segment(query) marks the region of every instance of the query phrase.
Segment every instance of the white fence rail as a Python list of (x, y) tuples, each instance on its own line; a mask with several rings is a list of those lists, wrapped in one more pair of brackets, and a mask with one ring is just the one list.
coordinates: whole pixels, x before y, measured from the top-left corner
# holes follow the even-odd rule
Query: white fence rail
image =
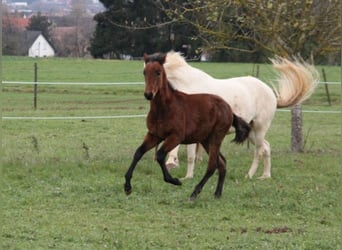
[[(115, 119), (138, 118), (146, 117), (146, 114), (138, 114), (134, 115), (125, 115), (103, 116), (53, 116), (49, 117), (35, 116), (3, 116), (2, 119), (5, 120), (72, 120), (95, 119)], [(99, 85), (143, 85), (145, 82), (39, 82), (17, 81), (2, 81), (2, 84), (9, 84), (38, 85)], [(302, 110), (303, 113), (331, 114), (339, 114), (342, 112), (337, 110), (335, 111), (326, 111), (306, 110)], [(341, 85), (341, 82), (319, 82), (319, 84)], [(292, 110), (284, 109), (279, 109), (276, 111), (283, 112), (289, 112)]]
[[(32, 85), (36, 84), (41, 85), (142, 85), (145, 83), (143, 82), (39, 82), (17, 81), (2, 81), (2, 84), (17, 84)], [(319, 82), (319, 84), (339, 85), (341, 85), (341, 82)]]
[(17, 84), (32, 85), (36, 84), (41, 85), (142, 85), (145, 83), (143, 82), (38, 82), (40, 81), (36, 82), (16, 81), (2, 81), (3, 84)]
[[(5, 116), (1, 118), (4, 120), (79, 120), (100, 119), (116, 119), (137, 118), (144, 118), (148, 115), (144, 114), (138, 114), (134, 115), (126, 115), (106, 116), (53, 116), (49, 117), (35, 116)], [(324, 111), (306, 110), (302, 110), (303, 113), (307, 113), (326, 114), (341, 114), (342, 112), (340, 111)], [(291, 110), (283, 109), (279, 109), (276, 111), (283, 112), (291, 112)]]

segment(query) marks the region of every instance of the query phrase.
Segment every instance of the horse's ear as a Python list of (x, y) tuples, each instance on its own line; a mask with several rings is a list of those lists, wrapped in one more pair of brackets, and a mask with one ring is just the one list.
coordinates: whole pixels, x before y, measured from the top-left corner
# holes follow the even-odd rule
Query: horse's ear
[(149, 57), (147, 53), (144, 53), (143, 56), (145, 63), (147, 63), (149, 59)]
[(162, 66), (165, 62), (166, 60), (166, 54), (162, 54), (160, 58), (159, 62)]

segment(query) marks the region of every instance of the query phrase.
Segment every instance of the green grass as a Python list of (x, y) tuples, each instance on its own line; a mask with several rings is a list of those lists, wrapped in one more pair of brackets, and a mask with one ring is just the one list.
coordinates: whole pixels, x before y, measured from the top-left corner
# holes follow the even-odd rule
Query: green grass
[[(142, 141), (146, 131), (145, 118), (117, 119), (42, 120), (2, 120), (2, 235), (1, 248), (6, 249), (263, 249), (341, 249), (341, 211), (340, 207), (341, 151), (341, 114), (303, 113), (305, 144), (304, 153), (294, 154), (289, 151), (290, 139), (290, 113), (278, 111), (267, 137), (272, 147), (272, 179), (263, 181), (245, 179), (253, 154), (252, 148), (230, 144), (231, 136), (226, 137), (222, 150), (228, 161), (228, 170), (222, 198), (218, 200), (213, 197), (217, 179), (216, 174), (211, 178), (195, 202), (189, 202), (188, 198), (205, 171), (207, 158), (196, 166), (194, 179), (183, 181), (183, 186), (173, 186), (164, 182), (160, 168), (153, 160), (153, 152), (148, 152), (138, 164), (132, 180), (133, 191), (130, 196), (126, 196), (123, 189), (124, 177), (135, 150)], [(40, 86), (38, 110), (33, 112), (31, 86), (21, 85), (13, 86), (4, 85), (2, 96), (3, 116), (77, 116), (131, 114), (146, 114), (149, 106), (142, 96), (143, 86)], [(62, 81), (88, 82), (141, 81), (141, 62), (128, 62), (61, 59), (40, 59), (48, 69), (54, 68), (54, 72), (46, 71), (47, 78), (43, 81)], [(324, 87), (318, 89), (312, 98), (302, 106), (307, 110), (340, 110), (340, 86), (331, 85), (330, 90), (334, 101), (332, 106), (327, 105)], [(232, 76), (252, 69), (252, 65), (226, 64), (194, 64), (223, 76)], [(9, 72), (15, 63), (31, 64), (35, 59), (5, 57), (3, 64), (4, 80), (28, 80), (26, 76)], [(180, 153), (181, 167), (170, 172), (177, 177), (184, 177), (186, 170), (186, 149), (182, 147)], [(326, 67), (332, 81), (340, 81), (337, 67)], [(109, 70), (114, 64), (122, 68), (114, 73)], [(96, 70), (96, 75), (85, 77), (84, 72)], [(68, 71), (70, 75), (62, 75), (63, 69)], [(256, 175), (262, 175), (261, 165)]]

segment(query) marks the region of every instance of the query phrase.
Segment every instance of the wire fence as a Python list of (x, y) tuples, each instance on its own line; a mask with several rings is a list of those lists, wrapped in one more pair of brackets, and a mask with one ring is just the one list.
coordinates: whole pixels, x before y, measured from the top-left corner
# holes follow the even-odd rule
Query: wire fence
[[(38, 81), (35, 76), (35, 81), (2, 81), (2, 84), (11, 86), (16, 85), (30, 85), (34, 86), (33, 94), (34, 104), (34, 109), (38, 108), (37, 107), (37, 97), (38, 93), (37, 90), (37, 86), (44, 85), (54, 85), (73, 86), (71, 85), (80, 86), (106, 86), (115, 85), (119, 86), (132, 85), (144, 85), (144, 82), (68, 82)], [(139, 118), (146, 117), (146, 114), (126, 114), (122, 115), (118, 115), (96, 116), (2, 116), (2, 120), (75, 120), (98, 119), (118, 119), (135, 118)], [(331, 106), (329, 88), (328, 90), (328, 85), (341, 85), (341, 82), (327, 81), (320, 81), (318, 85), (324, 85), (329, 105)], [(302, 110), (303, 113), (329, 114), (340, 114), (342, 111), (334, 110)], [(289, 112), (292, 110), (283, 109), (279, 109), (278, 112)]]
[(32, 85), (36, 84), (41, 85), (142, 85), (145, 83), (143, 82), (38, 82), (18, 81), (2, 81), (3, 84), (15, 84)]
[[(5, 116), (1, 118), (4, 120), (79, 120), (100, 119), (117, 119), (138, 118), (144, 118), (148, 115), (144, 114), (138, 114), (134, 115), (115, 115), (109, 116), (111, 115), (105, 116), (49, 116), (44, 117), (42, 116)], [(306, 113), (327, 114), (341, 114), (342, 112), (340, 111), (326, 111), (308, 110), (304, 110), (301, 112)], [(281, 112), (291, 112), (291, 110), (285, 109), (279, 109), (276, 111)]]
[[(2, 84), (15, 84), (32, 85), (36, 84), (41, 85), (142, 85), (145, 83), (143, 82), (41, 82), (17, 81), (2, 81)], [(319, 84), (337, 85), (341, 85), (341, 82), (324, 82), (320, 81)]]

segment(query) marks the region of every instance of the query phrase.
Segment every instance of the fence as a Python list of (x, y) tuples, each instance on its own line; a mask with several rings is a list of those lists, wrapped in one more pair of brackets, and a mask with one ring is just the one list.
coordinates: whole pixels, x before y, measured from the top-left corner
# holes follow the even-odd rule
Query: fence
[[(121, 85), (143, 85), (145, 82), (45, 82), (39, 82), (38, 77), (37, 63), (34, 64), (34, 82), (26, 81), (2, 81), (2, 84), (11, 85), (33, 85), (33, 105), (35, 111), (38, 105), (38, 86), (43, 85), (73, 85), (92, 86)], [(103, 116), (52, 116), (54, 117), (19, 116), (15, 117), (7, 116), (2, 117), (2, 119), (7, 120), (51, 120), (74, 119), (109, 119), (128, 118), (145, 117), (145, 114), (137, 114), (135, 115), (125, 115)], [(322, 68), (322, 76), (324, 81), (318, 83), (324, 86), (325, 92), (328, 103), (330, 107), (332, 105), (330, 93), (329, 89), (329, 85), (341, 85), (341, 82), (328, 82), (324, 68)], [(307, 110), (303, 110), (304, 113), (319, 113), (332, 114), (341, 113), (341, 111), (325, 111)], [(290, 112), (290, 110), (286, 110), (282, 109), (281, 112)], [(259, 74), (259, 67), (257, 67), (257, 74)]]
[[(119, 115), (97, 116), (53, 116), (49, 117), (35, 116), (3, 116), (2, 119), (5, 120), (72, 120), (95, 119), (114, 119), (135, 118), (139, 118), (146, 117), (146, 114), (136, 114), (132, 115)], [(143, 82), (116, 82), (108, 83), (110, 82), (98, 83), (92, 83), (70, 82), (31, 82), (9, 81), (3, 81), (2, 84), (16, 84), (33, 85), (33, 98), (34, 108), (37, 109), (38, 91), (38, 85), (82, 85), (86, 86), (87, 85), (91, 86), (92, 85), (96, 86), (103, 85), (103, 86), (108, 85), (143, 85)], [(327, 111), (311, 110), (304, 110), (301, 112), (306, 113), (329, 114), (338, 114), (342, 111), (333, 111), (325, 110)], [(342, 83), (336, 82), (319, 82), (319, 84), (324, 84), (326, 90), (328, 85), (339, 85)], [(287, 109), (278, 109), (279, 112), (291, 112), (291, 110)], [(329, 94), (328, 99), (329, 105), (331, 105), (330, 96)]]

